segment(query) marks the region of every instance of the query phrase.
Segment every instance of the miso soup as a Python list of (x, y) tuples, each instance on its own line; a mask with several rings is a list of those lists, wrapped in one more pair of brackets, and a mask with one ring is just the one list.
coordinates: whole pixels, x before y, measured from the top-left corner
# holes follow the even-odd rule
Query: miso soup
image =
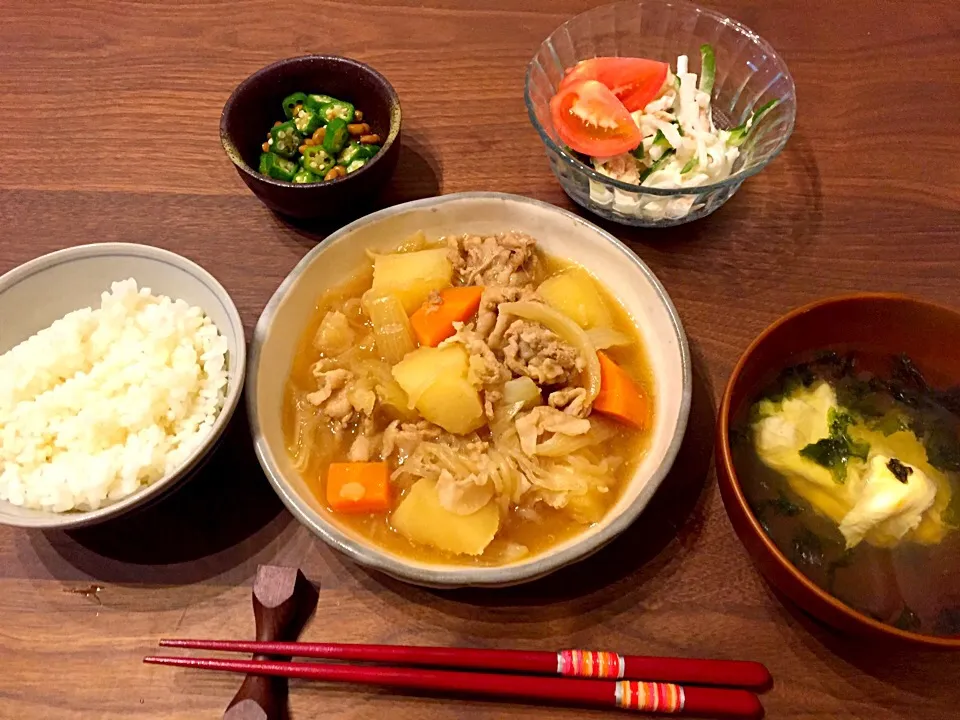
[(731, 440), (735, 465), (744, 492), (754, 514), (771, 539), (803, 574), (847, 605), (883, 623), (922, 634), (948, 636), (960, 633), (960, 389), (936, 385), (937, 377), (925, 375), (907, 356), (881, 357), (859, 348), (822, 352), (786, 368), (759, 389), (735, 419)]

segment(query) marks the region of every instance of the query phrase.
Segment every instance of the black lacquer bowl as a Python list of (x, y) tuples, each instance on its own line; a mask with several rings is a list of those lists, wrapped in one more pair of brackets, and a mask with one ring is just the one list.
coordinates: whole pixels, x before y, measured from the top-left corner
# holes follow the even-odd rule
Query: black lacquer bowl
[[(331, 217), (370, 203), (389, 179), (396, 167), (400, 148), (401, 110), (397, 93), (387, 80), (373, 68), (352, 59), (327, 55), (310, 55), (278, 61), (261, 69), (238, 85), (223, 108), (220, 124), (220, 138), (225, 151), (245, 183), (265, 205), (278, 213), (298, 218)], [(288, 95), (298, 91), (327, 94), (350, 102), (364, 112), (364, 121), (382, 138), (382, 150), (362, 168), (342, 178), (321, 183), (299, 184), (277, 180), (260, 174), (257, 169), (264, 139), (276, 120), (283, 118), (281, 101)]]

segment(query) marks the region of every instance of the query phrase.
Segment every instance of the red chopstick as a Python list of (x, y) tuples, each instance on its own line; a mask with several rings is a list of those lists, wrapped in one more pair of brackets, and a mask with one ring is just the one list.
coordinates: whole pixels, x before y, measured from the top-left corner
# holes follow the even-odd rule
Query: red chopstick
[(721, 686), (762, 691), (771, 688), (772, 678), (765, 666), (757, 662), (634, 656), (623, 656), (607, 652), (569, 650), (557, 652), (477, 649), (438, 647), (322, 643), (260, 642), (180, 639), (160, 640), (160, 646), (294, 657), (302, 657), (408, 665), (429, 666), (586, 678), (627, 679), (697, 685)]
[(746, 690), (694, 687), (685, 687), (670, 683), (653, 683), (632, 681), (592, 680), (478, 673), (396, 667), (180, 657), (146, 657), (145, 663), (293, 678), (360, 683), (400, 688), (460, 693), (526, 700), (544, 700), (553, 703), (625, 709), (662, 714), (690, 715), (728, 720), (757, 720), (763, 716), (763, 709), (756, 695)]

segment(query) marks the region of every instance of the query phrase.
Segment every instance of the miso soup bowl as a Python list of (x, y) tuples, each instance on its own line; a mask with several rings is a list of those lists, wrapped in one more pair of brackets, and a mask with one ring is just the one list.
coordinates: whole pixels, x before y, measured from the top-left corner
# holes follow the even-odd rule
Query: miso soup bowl
[[(293, 515), (323, 540), (358, 563), (411, 583), (433, 587), (506, 586), (532, 580), (593, 554), (624, 530), (640, 515), (674, 461), (685, 430), (691, 398), (691, 370), (686, 336), (668, 294), (647, 266), (616, 238), (570, 212), (528, 198), (496, 193), (461, 193), (407, 203), (373, 213), (339, 230), (309, 252), (285, 280), (269, 302), (258, 323), (251, 348), (247, 399), (257, 455), (273, 487)], [(465, 233), (488, 234), (513, 230), (533, 235), (547, 253), (581, 263), (617, 297), (641, 329), (655, 382), (655, 419), (650, 447), (617, 501), (600, 523), (540, 554), (505, 565), (491, 567), (422, 562), (391, 553), (345, 527), (317, 499), (294, 468), (286, 449), (281, 420), (284, 391), (299, 340), (313, 315), (319, 295), (356, 274), (367, 260), (366, 250), (390, 251), (404, 238), (422, 230), (430, 238)]]
[(734, 529), (757, 567), (772, 586), (807, 613), (838, 630), (876, 640), (888, 640), (929, 647), (960, 649), (960, 637), (937, 637), (904, 631), (876, 620), (851, 608), (809, 580), (770, 539), (751, 510), (734, 466), (730, 437), (731, 425), (743, 407), (755, 399), (752, 395), (763, 381), (807, 353), (838, 346), (866, 346), (880, 353), (892, 355), (906, 352), (921, 366), (960, 385), (960, 356), (955, 351), (960, 345), (960, 313), (942, 306), (900, 295), (886, 294), (857, 294), (825, 299), (792, 311), (768, 327), (750, 346), (740, 359), (727, 384), (721, 404), (716, 431), (716, 464), (721, 495)]

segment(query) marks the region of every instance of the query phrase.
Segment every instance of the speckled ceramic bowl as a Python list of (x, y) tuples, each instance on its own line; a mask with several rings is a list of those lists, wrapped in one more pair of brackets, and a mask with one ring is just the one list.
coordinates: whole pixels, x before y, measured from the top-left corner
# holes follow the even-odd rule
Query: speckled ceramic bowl
[[(258, 322), (252, 346), (247, 398), (257, 454), (272, 484), (291, 513), (325, 541), (358, 562), (409, 582), (430, 586), (502, 586), (533, 580), (592, 554), (623, 531), (638, 517), (673, 463), (686, 427), (691, 397), (691, 369), (685, 333), (667, 293), (648, 267), (616, 238), (574, 214), (528, 198), (495, 193), (463, 193), (407, 203), (370, 214), (333, 234), (306, 255), (272, 297)], [(642, 330), (655, 380), (656, 412), (650, 447), (619, 499), (599, 524), (541, 554), (502, 566), (488, 567), (425, 563), (392, 554), (342, 525), (319, 502), (292, 465), (283, 436), (281, 415), (284, 392), (296, 347), (322, 293), (349, 278), (367, 259), (366, 250), (391, 250), (400, 239), (421, 230), (431, 237), (468, 233), (488, 234), (512, 230), (531, 234), (547, 253), (577, 262), (594, 274), (621, 302)]]
[[(221, 116), (220, 135), (223, 147), (243, 181), (262, 202), (277, 213), (299, 218), (333, 216), (371, 203), (395, 170), (400, 152), (401, 112), (398, 94), (384, 76), (364, 63), (347, 58), (329, 55), (308, 55), (279, 61), (261, 69), (242, 82), (235, 90), (225, 105)], [(382, 140), (381, 151), (361, 169), (339, 179), (321, 183), (297, 184), (277, 180), (260, 174), (257, 169), (264, 139), (276, 120), (282, 119), (282, 99), (296, 91), (324, 93), (352, 103), (364, 112), (364, 120)]]
[(224, 405), (211, 433), (180, 468), (123, 499), (93, 511), (56, 513), (25, 509), (0, 500), (0, 523), (34, 529), (66, 529), (95, 524), (116, 517), (157, 499), (182, 481), (201, 464), (219, 439), (238, 403), (245, 373), (246, 349), (241, 319), (228, 293), (215, 278), (198, 265), (172, 252), (149, 246), (121, 243), (106, 243), (69, 248), (34, 259), (0, 277), (0, 355), (70, 312), (81, 308), (99, 306), (101, 294), (116, 281), (134, 277), (140, 286), (202, 308), (228, 340), (228, 389)]

